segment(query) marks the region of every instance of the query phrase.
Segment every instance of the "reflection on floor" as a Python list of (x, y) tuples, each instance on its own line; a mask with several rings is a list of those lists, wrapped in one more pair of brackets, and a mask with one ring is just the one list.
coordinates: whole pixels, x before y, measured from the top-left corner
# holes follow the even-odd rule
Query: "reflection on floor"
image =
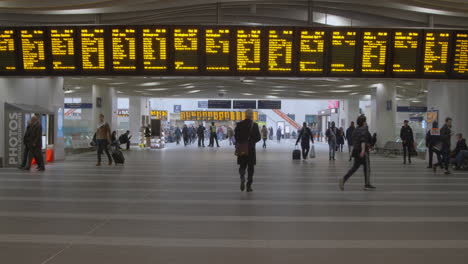
[(225, 264), (252, 263), (258, 264), (329, 263), (466, 263), (468, 256), (468, 173), (456, 172), (448, 176), (426, 169), (423, 160), (404, 166), (399, 158), (372, 157), (372, 180), (378, 189), (373, 192), (364, 192), (362, 170), (352, 178), (344, 192), (339, 191), (337, 182), (350, 166), (347, 153), (338, 153), (336, 162), (328, 162), (327, 145), (316, 145), (318, 158), (306, 161), (291, 161), (293, 143), (288, 141), (279, 144), (269, 140), (267, 151), (258, 146), (258, 163), (253, 194), (241, 193), (232, 148), (224, 141), (221, 148), (204, 148), (175, 146), (159, 151), (133, 150), (125, 153), (127, 160), (125, 166), (95, 167), (95, 153), (77, 156), (65, 161), (48, 166), (46, 173), (24, 172), (14, 169), (0, 169), (0, 263), (51, 264), (78, 264), (87, 263), (138, 264), (221, 263)]

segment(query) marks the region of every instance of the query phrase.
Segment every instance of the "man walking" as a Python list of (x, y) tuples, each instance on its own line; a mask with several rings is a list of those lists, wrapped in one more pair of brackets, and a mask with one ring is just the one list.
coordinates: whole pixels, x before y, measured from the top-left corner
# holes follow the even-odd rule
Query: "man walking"
[(44, 161), (42, 153), (42, 127), (37, 116), (31, 116), (29, 132), (27, 142), (29, 145), (29, 157), (25, 166), (25, 170), (29, 170), (30, 168), (31, 159), (34, 158), (38, 166), (38, 171), (44, 171), (45, 169)]
[(353, 145), (352, 136), (355, 129), (355, 125), (354, 121), (352, 121), (350, 126), (346, 131), (346, 135), (345, 135), (348, 145), (349, 157), (349, 161), (353, 160), (352, 159), (352, 155)]
[(204, 138), (205, 130), (206, 130), (204, 126), (202, 125), (204, 124), (200, 124), (197, 130), (198, 140), (198, 147), (205, 147), (204, 142)]
[(364, 169), (365, 183), (364, 190), (373, 190), (376, 188), (370, 184), (370, 166), (369, 151), (371, 135), (370, 134), (366, 122), (366, 117), (362, 114), (357, 120), (358, 129), (357, 127), (353, 134), (353, 144), (354, 142), (353, 151), (354, 163), (352, 168), (348, 172), (341, 180), (340, 178), (339, 186), (342, 191), (344, 190), (344, 185), (346, 182), (359, 168), (362, 165)]
[(453, 132), (451, 131), (452, 125), (452, 118), (448, 117), (447, 117), (445, 121), (445, 125), (441, 128), (440, 132), (441, 136), (442, 148), (443, 163), (442, 167), (445, 167), (445, 174), (450, 174), (449, 167), (450, 158), (451, 138)]
[(329, 160), (335, 160), (335, 156), (337, 140), (337, 135), (338, 131), (335, 125), (335, 124), (334, 120), (331, 124), (330, 128), (326, 131), (326, 135), (327, 141), (329, 145)]
[(403, 164), (406, 164), (406, 157), (408, 154), (408, 161), (410, 165), (411, 163), (411, 152), (413, 151), (414, 145), (414, 140), (412, 128), (408, 125), (409, 121), (408, 120), (404, 120), (404, 124), (401, 129), (400, 134), (400, 139), (402, 140), (403, 150), (403, 157), (404, 161)]
[(266, 142), (268, 138), (268, 130), (264, 124), (261, 131), (261, 134), (263, 142), (263, 148), (266, 149), (267, 147)]
[(241, 182), (240, 188), (243, 192), (245, 189), (245, 177), (246, 169), (248, 174), (247, 185), (247, 192), (251, 192), (254, 190), (252, 188), (254, 171), (254, 167), (256, 164), (256, 153), (255, 146), (257, 142), (261, 140), (261, 137), (259, 129), (258, 124), (253, 121), (253, 111), (249, 109), (245, 113), (246, 119), (238, 123), (235, 129), (236, 150), (237, 156), (237, 161), (239, 166), (239, 171)]
[(22, 163), (19, 167), (19, 169), (22, 169), (29, 170), (30, 164), (31, 161), (29, 157), (30, 153), (30, 148), (31, 144), (30, 140), (31, 122), (31, 120), (29, 120), (27, 124), (27, 127), (25, 133), (23, 137), (23, 148), (24, 146), (23, 153)]
[(303, 158), (303, 160), (306, 160), (308, 156), (308, 154), (310, 150), (310, 142), (311, 140), (313, 144), (314, 143), (313, 136), (312, 132), (309, 127), (307, 127), (306, 121), (305, 123), (304, 121), (303, 126), (299, 133), (296, 143), (297, 146), (298, 144), (298, 142), (301, 141), (301, 146)]

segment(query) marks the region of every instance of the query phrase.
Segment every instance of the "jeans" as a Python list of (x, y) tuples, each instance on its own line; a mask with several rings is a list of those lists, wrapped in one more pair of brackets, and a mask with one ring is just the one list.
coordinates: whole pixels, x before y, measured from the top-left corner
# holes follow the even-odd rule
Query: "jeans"
[[(429, 149), (429, 165), (432, 166), (439, 166), (443, 167), (443, 162), (442, 153), (441, 151), (437, 149), (432, 146)], [(435, 152), (437, 159), (437, 163), (435, 164), (433, 164), (433, 155)]]
[(364, 174), (365, 184), (366, 186), (370, 185), (370, 163), (369, 154), (366, 153), (366, 154), (363, 158), (359, 157), (355, 157), (353, 166), (344, 177), (344, 182), (346, 182), (359, 168), (362, 164), (364, 170)]
[(247, 185), (250, 186), (253, 182), (254, 169), (254, 165), (251, 161), (250, 163), (248, 158), (245, 158), (241, 160), (240, 165), (239, 172), (241, 180), (242, 181), (244, 182), (245, 180), (245, 175), (247, 169), (248, 178), (247, 181)]
[(304, 161), (306, 159), (307, 159), (310, 149), (310, 144), (301, 144), (302, 153)]
[(201, 146), (205, 147), (204, 142), (204, 135), (199, 135), (198, 138), (198, 147), (203, 147)]
[(214, 147), (214, 142), (215, 140), (218, 148), (219, 146), (219, 144), (218, 139), (216, 133), (211, 133), (210, 138), (210, 142), (209, 146), (212, 147)]
[(406, 162), (406, 157), (408, 154), (408, 160), (411, 164), (411, 157), (412, 143), (403, 143), (403, 154), (405, 164)]
[(104, 150), (108, 158), (110, 164), (112, 162), (112, 158), (109, 152), (108, 147), (107, 148), (108, 143), (107, 139), (98, 139), (96, 140), (97, 144), (97, 153), (98, 163), (101, 163), (101, 156), (103, 153)]
[(336, 143), (334, 142), (329, 142), (329, 155), (330, 159), (333, 158), (334, 160), (335, 156), (336, 148)]
[(267, 147), (266, 143), (267, 139), (265, 137), (263, 140), (263, 148), (266, 148)]
[(456, 158), (457, 168), (458, 168), (462, 167), (466, 159), (467, 161), (468, 157), (468, 150), (462, 150), (457, 154)]
[(349, 157), (351, 161), (353, 149), (353, 145), (348, 143)]
[(442, 151), (442, 162), (441, 167), (448, 171), (449, 170), (450, 156), (450, 147), (448, 146), (443, 146)]

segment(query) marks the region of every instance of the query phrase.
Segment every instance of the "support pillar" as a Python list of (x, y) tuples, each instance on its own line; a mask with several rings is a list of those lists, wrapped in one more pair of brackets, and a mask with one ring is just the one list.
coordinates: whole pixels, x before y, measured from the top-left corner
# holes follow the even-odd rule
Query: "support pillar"
[(355, 122), (360, 113), (359, 104), (359, 97), (354, 96), (346, 100), (343, 100), (343, 108), (342, 106), (343, 112), (342, 119), (344, 120), (344, 124), (339, 124), (341, 125), (345, 128), (349, 127), (351, 122), (353, 121)]
[[(109, 123), (111, 130), (116, 130), (118, 126), (117, 117), (117, 97), (116, 92), (114, 88), (101, 86), (97, 85), (93, 85), (92, 88), (93, 116), (92, 114), (93, 120), (93, 125), (95, 130), (99, 121), (99, 115), (102, 114), (105, 116), (105, 121)], [(101, 104), (99, 107), (98, 102), (99, 100)]]
[(396, 88), (395, 84), (391, 81), (388, 81), (377, 84), (376, 88), (375, 93), (372, 97), (371, 102), (372, 112), (371, 121), (369, 125), (369, 130), (371, 134), (377, 133), (377, 147), (382, 147), (389, 141), (395, 141), (397, 135), (396, 120)]
[(140, 131), (143, 125), (147, 125), (142, 123), (142, 116), (149, 115), (149, 106), (148, 102), (149, 102), (148, 98), (137, 96), (131, 96), (129, 99), (129, 114), (130, 128), (130, 132), (132, 136), (132, 143), (136, 143), (141, 141), (141, 136)]

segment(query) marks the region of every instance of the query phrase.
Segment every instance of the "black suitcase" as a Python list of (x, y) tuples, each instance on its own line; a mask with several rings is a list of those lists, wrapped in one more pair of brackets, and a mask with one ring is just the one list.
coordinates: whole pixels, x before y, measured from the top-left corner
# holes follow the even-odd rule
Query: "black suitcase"
[(112, 149), (112, 157), (113, 159), (115, 164), (124, 164), (125, 160), (125, 158), (122, 152), (118, 149), (114, 149), (113, 151)]
[(293, 160), (301, 160), (301, 151), (299, 149), (295, 149), (293, 152), (292, 156)]

